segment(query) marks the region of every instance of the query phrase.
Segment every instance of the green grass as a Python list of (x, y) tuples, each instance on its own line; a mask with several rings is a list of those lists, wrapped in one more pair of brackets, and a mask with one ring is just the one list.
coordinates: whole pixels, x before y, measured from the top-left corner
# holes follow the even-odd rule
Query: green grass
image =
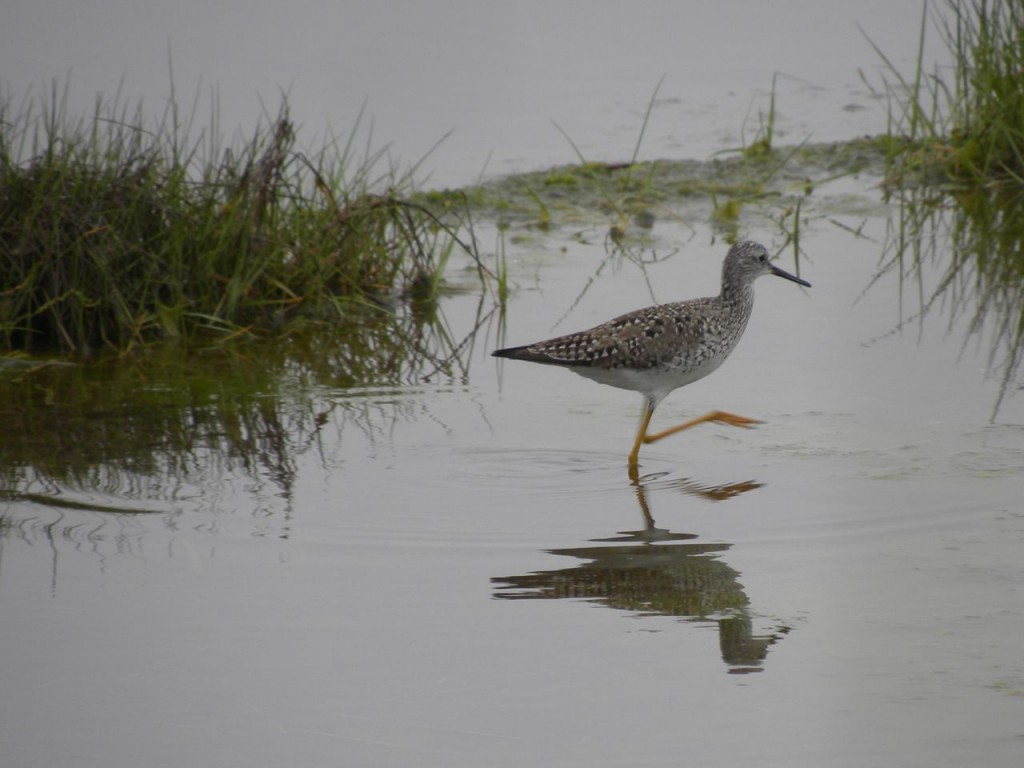
[(958, 64), (951, 136), (953, 149), (952, 171), (958, 176), (977, 180), (1003, 178), (1020, 183), (1024, 170), (1024, 7), (1020, 2), (977, 2), (969, 4), (955, 3), (955, 28), (946, 34), (954, 45)]
[(753, 141), (743, 149), (744, 154), (750, 158), (767, 157), (771, 155), (773, 147), (774, 129), (776, 116), (775, 105), (775, 100), (777, 73), (773, 77), (770, 95), (769, 108), (767, 115), (759, 112), (759, 129), (755, 135)]
[(953, 61), (952, 73), (940, 68), (927, 71), (923, 59), (930, 18), (927, 5), (922, 15), (916, 68), (912, 78), (901, 74), (882, 50), (874, 46), (887, 67), (886, 90), (890, 98), (889, 151), (891, 180), (898, 181), (908, 175), (918, 179), (964, 184), (1019, 183), (1024, 179), (1024, 34), (1024, 3), (981, 0), (948, 0), (934, 13), (939, 33)]
[(383, 306), (401, 298), (436, 298), (446, 260), (458, 248), (475, 260), (482, 280), (490, 276), (477, 253), (459, 196), (449, 196), (439, 209), (415, 192), (411, 170), (401, 174), (386, 163), (386, 154), (355, 149), (359, 119), (346, 142), (330, 137), (315, 153), (299, 148), (286, 103), (238, 146), (223, 147), (215, 124), (198, 134), (173, 103), (153, 122), (139, 109), (100, 99), (91, 117), (75, 119), (66, 112), (66, 94), (55, 86), (43, 104), (0, 102), (0, 349), (84, 354), (104, 350), (123, 351), (161, 339), (225, 338), (271, 332), (298, 320), (337, 320), (354, 304)]
[(924, 70), (924, 41), (929, 28), (927, 7), (922, 19), (916, 70), (912, 78), (902, 76), (880, 50), (889, 72), (887, 87), (891, 107), (887, 144), (887, 194), (898, 202), (900, 215), (887, 239), (886, 270), (899, 270), (902, 287), (915, 293), (919, 307), (909, 319), (918, 320), (941, 308), (949, 315), (949, 325), (960, 318), (966, 322), (965, 346), (973, 339), (987, 338), (990, 370), (1002, 381), (990, 418), (995, 419), (1006, 394), (1013, 388), (1024, 352), (1024, 117), (1024, 3), (948, 0), (936, 16), (939, 32), (954, 64), (951, 69)]

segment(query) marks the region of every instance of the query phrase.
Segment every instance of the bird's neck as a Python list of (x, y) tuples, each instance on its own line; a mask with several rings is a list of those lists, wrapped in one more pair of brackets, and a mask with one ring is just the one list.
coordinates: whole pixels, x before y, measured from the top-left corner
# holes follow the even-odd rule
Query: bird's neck
[(725, 283), (722, 287), (720, 298), (722, 302), (728, 305), (740, 308), (749, 313), (753, 305), (754, 295), (753, 285), (749, 283), (738, 286), (734, 284)]

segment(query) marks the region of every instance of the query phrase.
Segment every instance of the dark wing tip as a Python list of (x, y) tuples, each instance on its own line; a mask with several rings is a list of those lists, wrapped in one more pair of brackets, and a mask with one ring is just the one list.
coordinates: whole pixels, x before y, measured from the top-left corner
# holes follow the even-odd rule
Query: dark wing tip
[(493, 357), (503, 358), (559, 366), (567, 366), (588, 365), (588, 361), (580, 359), (578, 360), (560, 355), (546, 349), (543, 344), (538, 345), (528, 345), (501, 349), (490, 352)]
[(528, 346), (522, 346), (499, 349), (491, 352), (492, 356), (500, 358), (528, 360), (534, 360), (538, 357), (535, 353), (530, 351), (532, 347)]

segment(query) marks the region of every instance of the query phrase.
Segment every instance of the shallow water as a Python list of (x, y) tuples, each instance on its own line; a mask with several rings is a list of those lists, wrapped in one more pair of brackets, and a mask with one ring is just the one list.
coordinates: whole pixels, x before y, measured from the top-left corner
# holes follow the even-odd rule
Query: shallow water
[[(777, 95), (776, 140), (786, 143), (841, 140), (884, 131), (888, 105), (879, 95), (883, 68), (866, 35), (907, 73), (914, 71), (922, 4), (884, 0), (787, 0), (769, 5), (751, 0), (728, 4), (649, 1), (639, 8), (612, 0), (592, 0), (586, 5), (529, 0), (480, 8), (473, 0), (354, 2), (298, 0), (285, 6), (264, 0), (183, 0), (172, 5), (156, 0), (86, 6), (76, 0), (7, 0), (0, 9), (0, 83), (17, 104), (29, 90), (36, 97), (67, 81), (71, 114), (92, 114), (97, 94), (120, 97), (133, 110), (139, 99), (156, 122), (173, 87), (183, 115), (194, 113), (194, 139), (210, 128), (210, 111), (227, 139), (252, 136), (258, 118), (276, 115), (280, 94), (286, 92), (301, 146), (331, 133), (345, 143), (365, 110), (353, 153), (361, 158), (364, 145), (387, 147), (389, 159), (402, 168), (421, 161), (419, 178), (436, 187), (466, 185), (483, 176), (529, 171), (577, 160), (558, 124), (590, 161), (622, 162), (632, 157), (647, 103), (663, 75), (664, 81), (639, 153), (642, 158), (702, 158), (751, 140), (769, 106), (774, 75)], [(941, 48), (931, 34), (924, 61), (935, 61)]]
[[(493, 361), (494, 336), (476, 341), (466, 379), (354, 388), (279, 370), (271, 353), (161, 385), (161, 407), (210, 426), (177, 461), (135, 469), (125, 457), (64, 483), (28, 478), (5, 494), (0, 542), (0, 638), (11, 659), (0, 672), (4, 754), (14, 765), (347, 764), (915, 765), (1010, 764), (1024, 746), (1024, 601), (1020, 590), (1024, 445), (1020, 396), (1011, 394), (993, 424), (988, 420), (999, 381), (985, 372), (986, 349), (966, 348), (940, 317), (897, 333), (899, 282), (890, 274), (870, 288), (885, 220), (859, 217), (864, 239), (821, 219), (803, 234), (810, 291), (768, 277), (760, 281), (754, 318), (733, 358), (714, 375), (669, 396), (655, 418), (661, 424), (719, 406), (766, 421), (755, 431), (708, 425), (643, 449), (640, 483), (631, 483), (624, 468), (640, 398), (544, 367)], [(517, 343), (593, 322), (651, 299), (713, 293), (724, 246), (699, 233), (672, 257), (638, 266), (558, 228), (513, 253), (514, 293), (504, 339)], [(113, 386), (113, 400), (79, 394), (84, 415), (100, 455), (135, 410), (109, 375), (77, 391)], [(456, 332), (475, 323), (477, 298), (465, 294), (446, 300), (445, 319)], [(239, 412), (263, 415), (234, 427), (215, 403), (234, 398)], [(655, 246), (688, 238), (687, 232), (669, 222), (654, 228)], [(39, 413), (63, 404), (52, 377)], [(246, 382), (246, 364), (262, 370)]]
[[(624, 468), (641, 398), (549, 368), (492, 360), (488, 350), (581, 328), (646, 303), (715, 293), (723, 253), (702, 212), (660, 216), (637, 260), (604, 249), (605, 225), (589, 221), (508, 236), (514, 290), (503, 334), (472, 291), (442, 303), (445, 326), (458, 341), (480, 326), (464, 357), (466, 371), (442, 376), (408, 362), (391, 378), (356, 369), (327, 339), (263, 346), (90, 369), (1, 370), (7, 392), (0, 514), (0, 755), (15, 766), (328, 765), (585, 765), (944, 766), (1016, 764), (1024, 750), (1024, 600), (1020, 554), (1024, 538), (1024, 404), (1016, 379), (993, 420), (1000, 381), (984, 343), (963, 345), (965, 320), (949, 321), (939, 308), (918, 324), (916, 287), (887, 272), (873, 285), (891, 216), (869, 174), (823, 187), (803, 229), (801, 271), (814, 288), (763, 278), (750, 328), (731, 359), (711, 377), (672, 394), (657, 410), (656, 427), (718, 407), (765, 421), (754, 431), (707, 425), (642, 450), (639, 483)], [(786, 110), (809, 115), (848, 96), (837, 87), (787, 93)], [(727, 108), (690, 118), (709, 135), (737, 128)], [(779, 246), (777, 224), (751, 213), (744, 234)], [(642, 110), (646, 84), (633, 80), (629, 109)], [(615, 124), (635, 141), (633, 112)]]

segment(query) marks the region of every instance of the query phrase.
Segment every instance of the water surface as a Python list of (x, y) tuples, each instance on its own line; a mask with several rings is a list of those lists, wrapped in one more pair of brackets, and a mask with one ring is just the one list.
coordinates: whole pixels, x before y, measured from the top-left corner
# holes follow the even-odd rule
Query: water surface
[[(894, 222), (869, 172), (816, 189), (802, 229), (800, 270), (814, 288), (763, 278), (750, 328), (731, 359), (711, 377), (672, 394), (657, 411), (659, 425), (718, 408), (765, 420), (755, 431), (707, 425), (643, 449), (638, 483), (624, 468), (641, 399), (547, 367), (493, 361), (488, 350), (584, 327), (647, 303), (715, 293), (726, 245), (708, 222), (706, 200), (658, 211), (653, 229), (621, 250), (606, 247), (607, 220), (586, 217), (541, 231), (519, 223), (506, 235), (514, 291), (502, 324), (489, 301), (468, 290), (444, 299), (437, 321), (406, 316), (363, 330), (392, 365), (359, 364), (338, 334), (185, 353), (174, 349), (96, 367), (3, 368), (5, 440), (0, 501), (0, 690), (0, 746), (5, 762), (20, 766), (437, 765), (852, 765), (943, 766), (1016, 764), (1024, 746), (1024, 599), (1022, 595), (1024, 420), (1017, 378), (992, 416), (1003, 382), (984, 341), (962, 346), (970, 316), (934, 313), (917, 323), (917, 287), (890, 270), (877, 279)], [(667, 30), (650, 38), (650, 50), (688, 55), (687, 39), (708, 38), (687, 74), (720, 49), (734, 54), (701, 71), (708, 107), (658, 125), (676, 144), (652, 142), (648, 150), (686, 157), (683, 138), (736, 139), (735, 103), (747, 104), (775, 67), (813, 84), (843, 59), (817, 46), (861, 37), (835, 20), (810, 29), (793, 21), (812, 6), (792, 3), (770, 14), (729, 14), (739, 26), (665, 24), (668, 6), (630, 13), (631, 23)], [(614, 80), (616, 56), (642, 49), (620, 24), (598, 38), (561, 35), (562, 51), (580, 58), (561, 81), (537, 64), (530, 90), (593, 120), (595, 148), (635, 133), (654, 64), (640, 55), (641, 78)], [(794, 88), (782, 103), (791, 125), (832, 125), (833, 107), (855, 97), (830, 80), (825, 90)], [(303, 61), (330, 24), (276, 29), (267, 61)], [(744, 234), (779, 248), (784, 241), (777, 220), (749, 209), (740, 223)], [(552, 115), (505, 88), (492, 121), (512, 125), (505, 108), (545, 123)], [(553, 9), (549, 24), (536, 24), (523, 10), (541, 40), (600, 21)], [(449, 51), (453, 39), (493, 49), (495, 37), (411, 35), (406, 44)], [(409, 353), (413, 336), (438, 353), (457, 346), (459, 365), (437, 366)], [(842, 71), (874, 61), (858, 44)], [(866, 15), (865, 27), (896, 33), (897, 23)], [(482, 243), (499, 242), (492, 222), (480, 222)], [(293, 92), (305, 103), (308, 81), (297, 77)], [(444, 102), (444, 90), (421, 95), (432, 107)], [(793, 39), (763, 33), (775, 20)], [(452, 264), (451, 283), (463, 285), (463, 264)], [(526, 32), (504, 42), (519, 54)], [(916, 30), (917, 8), (898, 17)]]
[[(641, 7), (605, 0), (579, 4), (531, 0), (482, 8), (472, 0), (357, 2), (302, 0), (285, 6), (266, 0), (185, 1), (172, 5), (151, 0), (114, 5), (63, 0), (8, 0), (0, 11), (0, 82), (15, 99), (46, 94), (52, 81), (69, 82), (71, 114), (92, 113), (96, 95), (119, 96), (133, 107), (140, 98), (156, 120), (173, 90), (185, 114), (194, 111), (194, 136), (208, 129), (211, 108), (225, 137), (252, 136), (257, 118), (276, 115), (280, 94), (286, 91), (301, 143), (333, 133), (345, 140), (365, 107), (357, 146), (387, 147), (396, 166), (422, 161), (420, 178), (434, 186), (465, 185), (479, 177), (534, 170), (577, 159), (559, 126), (590, 160), (620, 162), (631, 157), (647, 102), (663, 75), (655, 116), (641, 146), (641, 158), (705, 158), (715, 151), (739, 146), (768, 111), (773, 77), (777, 75), (777, 138), (790, 143), (844, 139), (884, 131), (887, 106), (880, 93), (882, 67), (865, 34), (909, 73), (915, 63), (922, 4), (881, 0), (788, 0), (771, 4), (646, 2)], [(939, 55), (934, 34), (926, 51), (928, 63)]]
[[(862, 293), (873, 275), (877, 245), (826, 223), (805, 234), (807, 293), (783, 281), (761, 280), (752, 324), (733, 358), (716, 375), (672, 395), (657, 412), (663, 423), (718, 406), (766, 420), (752, 432), (709, 425), (644, 449), (639, 485), (624, 470), (640, 398), (537, 365), (495, 365), (483, 340), (472, 351), (469, 377), (337, 387), (307, 359), (261, 351), (157, 384), (141, 372), (133, 380), (160, 395), (129, 394), (120, 376), (62, 368), (21, 377), (40, 392), (33, 416), (60, 415), (37, 440), (68, 436), (67, 456), (20, 447), (34, 462), (5, 494), (0, 555), (3, 643), (19, 661), (4, 667), (3, 743), (18, 764), (228, 764), (295, 760), (310, 764), (677, 764), (681, 754), (693, 763), (958, 765), (981, 754), (1003, 764), (1020, 751), (1024, 674), (1018, 651), (1024, 616), (1018, 585), (1024, 522), (1019, 506), (1024, 447), (1016, 396), (989, 422), (999, 381), (986, 375), (984, 350), (965, 351), (943, 324), (893, 334), (899, 287), (894, 275)], [(648, 283), (635, 264), (558, 231), (542, 236), (544, 281), (534, 284), (532, 258), (521, 259), (506, 339), (525, 342), (644, 302)], [(670, 258), (644, 266), (659, 298), (713, 292), (722, 251), (705, 231)], [(446, 301), (445, 318), (454, 329), (473, 326), (477, 301), (468, 295)], [(594, 259), (607, 265), (566, 319), (562, 317), (592, 273)], [(678, 242), (685, 234), (668, 223), (653, 236)], [(862, 231), (881, 238), (883, 222), (871, 217)], [(61, 392), (61, 376), (93, 378)]]

